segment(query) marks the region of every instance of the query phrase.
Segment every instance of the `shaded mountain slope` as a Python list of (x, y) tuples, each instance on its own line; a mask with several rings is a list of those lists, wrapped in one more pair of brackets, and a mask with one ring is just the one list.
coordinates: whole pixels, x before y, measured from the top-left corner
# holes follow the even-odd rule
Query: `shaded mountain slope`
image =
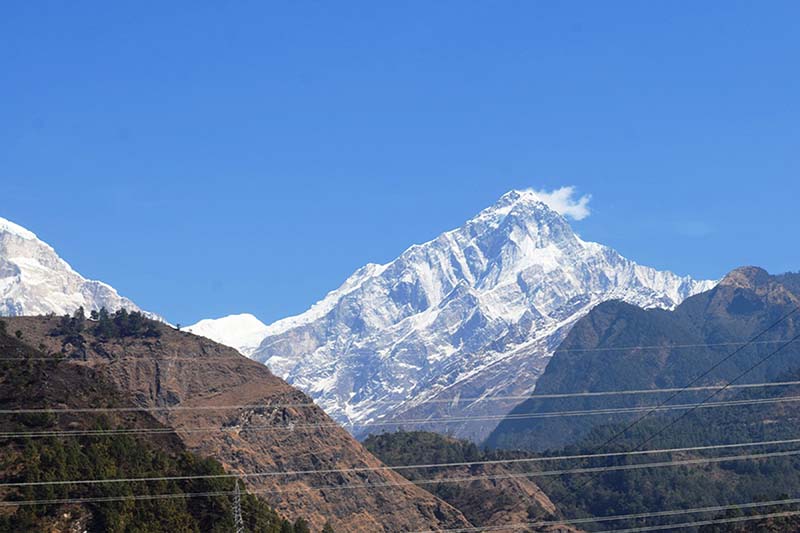
[[(560, 393), (607, 391), (684, 387), (735, 350), (735, 355), (698, 381), (694, 385), (711, 385), (728, 382), (800, 331), (800, 313), (796, 312), (773, 327), (769, 327), (800, 305), (799, 274), (772, 276), (758, 268), (746, 267), (733, 271), (712, 290), (689, 298), (673, 311), (652, 309), (646, 310), (621, 302), (608, 302), (600, 305), (578, 322), (558, 349), (539, 382), (532, 398), (519, 405), (511, 414), (518, 417), (533, 413), (652, 405), (666, 399), (666, 395), (605, 396), (590, 398), (539, 399), (537, 395)], [(492, 447), (544, 450), (577, 442), (595, 426), (631, 419), (634, 415), (558, 417), (543, 419), (505, 419), (486, 441)], [(789, 346), (747, 375), (742, 384), (769, 381), (797, 365), (800, 358), (800, 346), (796, 343)], [(696, 402), (709, 393), (684, 392), (673, 399), (672, 404)], [(746, 347), (742, 343), (768, 328), (757, 342)]]
[[(203, 338), (153, 322), (148, 323), (157, 329), (158, 336), (104, 338), (93, 334), (94, 323), (89, 322), (79, 342), (66, 335), (51, 336), (60, 319), (41, 317), (6, 318), (9, 330), (21, 329), (24, 338), (53, 353), (63, 353), (71, 365), (87, 367), (99, 372), (143, 407), (170, 407), (179, 409), (152, 412), (156, 420), (174, 429), (188, 449), (218, 459), (228, 470), (240, 473), (378, 467), (381, 463), (317, 407), (310, 404), (309, 398), (270, 373), (265, 366), (242, 356), (232, 349)], [(328, 519), (337, 530), (350, 532), (406, 531), (429, 528), (469, 526), (468, 521), (454, 508), (391, 471), (283, 476), (247, 477), (248, 488), (261, 496), (282, 513), (293, 518), (303, 516), (319, 529)], [(395, 485), (364, 489), (345, 487), (364, 484)], [(215, 410), (220, 406), (255, 406), (256, 407)], [(185, 410), (199, 407), (203, 410)]]
[[(541, 478), (539, 484), (567, 516), (601, 516), (617, 514), (650, 513), (658, 511), (787, 499), (800, 497), (800, 454), (757, 459), (720, 461), (682, 466), (637, 469)], [(659, 435), (646, 446), (650, 449), (663, 449), (790, 440), (800, 438), (800, 404), (791, 400), (784, 403), (731, 407), (694, 411), (678, 421), (665, 432), (658, 433), (675, 419), (675, 415), (659, 415), (646, 419), (602, 450), (611, 452), (636, 449), (646, 438)], [(637, 464), (790, 452), (800, 452), (800, 444), (791, 443), (665, 453), (648, 456), (626, 456), (571, 462), (575, 467), (623, 467)], [(576, 445), (552, 453), (594, 453), (625, 426), (613, 424), (595, 427)], [(707, 528), (701, 531), (796, 531), (798, 519), (780, 521), (770, 520)], [(733, 399), (743, 400), (752, 398), (787, 399), (800, 397), (800, 385), (762, 390), (740, 391), (732, 395)], [(647, 525), (721, 517), (729, 514), (714, 512), (670, 519), (648, 520)], [(738, 515), (797, 509), (796, 505), (737, 510)], [(778, 381), (798, 381), (800, 372), (796, 370), (778, 376)], [(616, 527), (641, 526), (643, 522), (615, 522)], [(787, 529), (775, 529), (779, 524)]]

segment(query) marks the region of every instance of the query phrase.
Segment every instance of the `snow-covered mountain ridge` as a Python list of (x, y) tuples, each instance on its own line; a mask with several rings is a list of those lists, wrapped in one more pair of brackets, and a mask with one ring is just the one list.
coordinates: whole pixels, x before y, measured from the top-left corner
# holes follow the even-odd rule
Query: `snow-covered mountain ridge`
[[(100, 281), (87, 280), (75, 271), (67, 262), (60, 258), (51, 246), (37, 238), (34, 233), (4, 218), (0, 218), (0, 316), (43, 315), (51, 313), (60, 314), (70, 313), (82, 306), (88, 312), (105, 307), (110, 310), (126, 309), (142, 311), (132, 301), (119, 295), (114, 288)], [(145, 313), (150, 317), (160, 319), (155, 314)]]
[[(619, 299), (644, 307), (673, 308), (686, 297), (713, 287), (713, 283), (637, 265), (606, 246), (581, 240), (562, 217), (529, 191), (511, 191), (463, 225), (426, 243), (412, 246), (388, 265), (367, 264), (305, 313), (267, 325), (266, 336), (252, 356), (268, 365), (272, 371), (307, 392), (339, 422), (359, 424), (382, 420), (418, 419), (445, 415), (478, 414), (488, 410), (500, 416), (514, 405), (485, 401), (448, 405), (440, 402), (447, 398), (529, 394), (554, 349), (576, 320), (602, 301)], [(491, 424), (467, 423), (442, 427), (463, 436), (479, 438), (492, 429)]]
[(236, 349), (243, 355), (250, 356), (258, 347), (260, 343), (266, 336), (268, 332), (268, 327), (252, 314), (244, 313), (243, 314), (231, 315), (216, 319), (204, 319), (184, 329), (187, 331), (205, 337)]

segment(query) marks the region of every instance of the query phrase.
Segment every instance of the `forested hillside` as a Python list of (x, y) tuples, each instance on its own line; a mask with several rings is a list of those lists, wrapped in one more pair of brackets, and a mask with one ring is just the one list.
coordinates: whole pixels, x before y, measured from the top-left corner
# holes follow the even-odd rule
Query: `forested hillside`
[[(796, 498), (800, 495), (800, 431), (800, 408), (796, 400), (800, 395), (800, 387), (792, 386), (759, 393), (749, 391), (735, 395), (736, 400), (756, 398), (776, 400), (772, 403), (694, 411), (671, 425), (675, 415), (661, 415), (646, 419), (609, 445), (608, 441), (628, 426), (612, 425), (597, 427), (576, 446), (552, 452), (547, 455), (620, 452), (639, 449), (641, 444), (657, 434), (645, 449), (695, 448), (709, 446), (714, 448), (632, 456), (606, 457), (570, 463), (582, 467), (612, 469), (588, 474), (543, 477), (537, 480), (567, 516), (625, 514)], [(668, 465), (628, 469), (634, 464), (682, 462), (686, 465)], [(783, 382), (800, 380), (800, 371), (781, 376)], [(753, 524), (745, 526), (724, 526), (733, 530), (737, 527), (749, 527), (748, 531), (760, 531)], [(749, 514), (759, 514), (765, 509), (750, 509)], [(783, 505), (778, 511), (794, 510)]]
[[(363, 444), (386, 464), (402, 466), (399, 472), (409, 479), (420, 484), (461, 511), (476, 526), (495, 526), (536, 521), (556, 521), (564, 517), (553, 501), (538, 487), (536, 479), (519, 475), (532, 471), (529, 465), (514, 462), (534, 455), (528, 453), (485, 450), (466, 440), (460, 440), (435, 433), (416, 431), (400, 431), (369, 436)], [(574, 530), (567, 526), (542, 526), (529, 529), (542, 532), (555, 531), (567, 532)], [(445, 467), (441, 466), (414, 468), (405, 468), (409, 465), (439, 465), (456, 463), (456, 466)]]

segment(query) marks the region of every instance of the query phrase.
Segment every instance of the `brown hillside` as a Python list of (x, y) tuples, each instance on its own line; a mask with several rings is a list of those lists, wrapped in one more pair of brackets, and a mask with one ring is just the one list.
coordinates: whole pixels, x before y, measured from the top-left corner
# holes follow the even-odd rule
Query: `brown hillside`
[[(21, 330), (27, 343), (66, 355), (70, 364), (90, 367), (101, 372), (143, 407), (216, 407), (230, 405), (269, 405), (274, 407), (190, 411), (168, 410), (152, 412), (156, 419), (174, 429), (191, 450), (216, 458), (229, 470), (242, 473), (375, 467), (383, 465), (316, 406), (293, 407), (286, 404), (309, 404), (310, 399), (275, 376), (262, 364), (247, 359), (234, 350), (209, 340), (159, 324), (160, 337), (101, 340), (84, 331), (86, 355), (62, 344), (64, 339), (50, 334), (57, 324), (58, 318), (38, 317), (5, 318), (9, 331)], [(248, 477), (248, 490), (257, 492), (284, 515), (308, 517), (317, 528), (329, 520), (338, 531), (373, 533), (470, 526), (459, 511), (391, 471)], [(364, 489), (343, 487), (348, 485), (383, 484), (400, 484)]]

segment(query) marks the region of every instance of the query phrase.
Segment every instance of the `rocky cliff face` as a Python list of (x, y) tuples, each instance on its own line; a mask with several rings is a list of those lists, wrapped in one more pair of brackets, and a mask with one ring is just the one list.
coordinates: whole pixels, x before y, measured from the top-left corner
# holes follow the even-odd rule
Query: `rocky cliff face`
[[(460, 227), (424, 244), (413, 246), (387, 265), (368, 265), (357, 271), (341, 286), (303, 314), (271, 324), (253, 358), (265, 363), (272, 371), (311, 395), (328, 413), (360, 435), (370, 432), (369, 423), (405, 420), (403, 427), (416, 427), (410, 420), (490, 415), (500, 417), (513, 407), (516, 401), (490, 401), (493, 396), (529, 395), (556, 347), (576, 321), (601, 301), (619, 299), (644, 307), (673, 308), (685, 298), (713, 285), (635, 264), (608, 247), (579, 239), (565, 219), (528, 191), (513, 191)], [(486, 436), (495, 422), (469, 420), (457, 423), (425, 424), (420, 427), (478, 439)]]
[[(230, 496), (236, 483), (214, 459), (191, 453), (173, 429), (158, 422), (147, 412), (133, 409), (131, 398), (106, 378), (102, 370), (56, 358), (32, 347), (0, 325), (0, 431), (0, 486), (0, 532), (101, 533), (112, 531), (145, 531), (149, 533), (228, 531), (233, 523)], [(263, 502), (246, 494), (242, 500), (247, 531), (284, 531), (281, 518)], [(172, 479), (120, 484), (110, 480), (146, 478), (156, 475)], [(70, 484), (18, 485), (30, 481), (59, 482), (76, 480)], [(49, 505), (21, 505), (26, 501), (48, 500)], [(38, 409), (53, 410), (48, 413), (18, 412)], [(120, 504), (120, 500), (134, 495), (139, 499)], [(209, 478), (208, 474), (224, 476)], [(97, 408), (114, 407), (107, 411)]]
[[(271, 374), (265, 366), (242, 356), (232, 349), (197, 336), (159, 324), (160, 338), (101, 340), (86, 333), (86, 355), (62, 344), (65, 339), (48, 334), (57, 324), (56, 318), (36, 317), (6, 319), (9, 330), (21, 330), (25, 340), (52, 352), (64, 352), (70, 364), (87, 366), (103, 374), (142, 407), (165, 407), (152, 413), (160, 422), (174, 429), (189, 449), (217, 459), (229, 470), (243, 473), (285, 471), (310, 471), (382, 467), (381, 463), (333, 421), (305, 395)], [(390, 470), (299, 474), (291, 476), (273, 475), (247, 477), (248, 489), (259, 494), (285, 516), (309, 518), (318, 529), (329, 519), (337, 531), (372, 533), (461, 527), (470, 525), (459, 511), (391, 471)], [(244, 408), (228, 408), (224, 406), (252, 406)]]

